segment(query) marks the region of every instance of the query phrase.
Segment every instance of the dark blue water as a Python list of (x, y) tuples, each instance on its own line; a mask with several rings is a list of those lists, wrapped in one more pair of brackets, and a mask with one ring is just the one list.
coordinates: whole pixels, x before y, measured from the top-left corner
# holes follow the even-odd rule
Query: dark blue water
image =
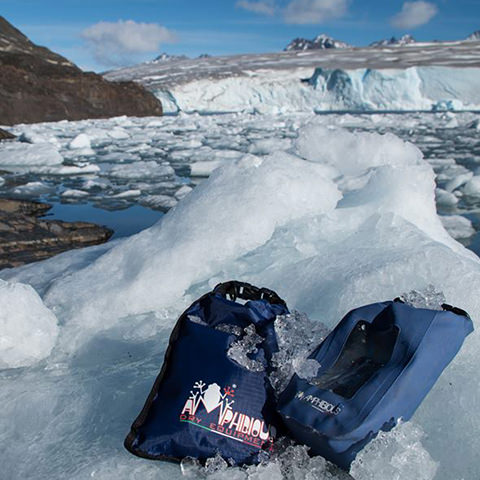
[(67, 204), (55, 203), (52, 208), (44, 218), (51, 219), (56, 219), (70, 222), (77, 221), (83, 221), (105, 226), (113, 230), (114, 234), (112, 238), (118, 238), (131, 235), (151, 226), (159, 220), (164, 214), (161, 212), (137, 205), (124, 209), (111, 211), (96, 207), (91, 204)]

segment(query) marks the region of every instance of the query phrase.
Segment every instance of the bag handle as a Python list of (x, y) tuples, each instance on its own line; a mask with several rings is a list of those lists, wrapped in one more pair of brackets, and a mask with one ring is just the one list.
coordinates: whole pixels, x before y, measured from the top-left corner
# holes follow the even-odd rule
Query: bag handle
[(246, 300), (265, 300), (272, 304), (279, 304), (286, 307), (285, 301), (279, 297), (277, 293), (270, 289), (257, 287), (245, 282), (235, 281), (227, 281), (229, 282), (220, 283), (214, 288), (213, 293), (219, 294), (226, 298), (227, 294), (233, 302), (238, 298)]

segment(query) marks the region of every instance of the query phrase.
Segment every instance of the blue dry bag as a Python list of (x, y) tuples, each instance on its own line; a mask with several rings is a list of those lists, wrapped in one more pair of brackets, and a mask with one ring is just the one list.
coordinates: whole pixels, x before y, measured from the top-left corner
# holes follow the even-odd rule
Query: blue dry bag
[[(204, 460), (219, 453), (226, 459), (231, 459), (238, 464), (256, 463), (259, 451), (271, 448), (276, 429), (282, 424), (276, 408), (274, 395), (268, 380), (270, 359), (277, 348), (273, 322), (277, 316), (289, 313), (285, 303), (271, 290), (258, 288), (248, 284), (233, 281), (218, 285), (214, 290), (193, 303), (180, 317), (171, 335), (163, 366), (143, 409), (134, 423), (124, 445), (131, 453), (145, 458), (178, 461), (188, 456)], [(253, 329), (261, 338), (250, 359), (267, 367), (253, 371), (243, 367), (227, 356), (227, 352), (232, 343), (238, 340), (246, 329)], [(242, 305), (236, 299), (247, 300)]]
[(320, 455), (347, 470), (358, 452), (381, 430), (390, 430), (399, 419), (409, 420), (441, 373), (458, 352), (466, 336), (473, 331), (472, 321), (465, 311), (443, 304), (443, 311), (415, 308), (398, 301), (371, 304), (351, 311), (313, 352), (309, 358), (314, 359), (320, 364), (316, 378), (306, 381), (295, 375), (279, 399), (278, 408), (292, 437), (311, 447), (311, 454)]

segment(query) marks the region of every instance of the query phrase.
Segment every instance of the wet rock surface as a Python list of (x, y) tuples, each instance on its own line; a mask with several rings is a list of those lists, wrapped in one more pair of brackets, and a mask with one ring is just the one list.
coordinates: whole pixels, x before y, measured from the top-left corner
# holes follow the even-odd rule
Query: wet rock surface
[(103, 118), (123, 115), (136, 116), (154, 116), (162, 114), (162, 105), (154, 95), (133, 82), (110, 82), (93, 72), (84, 72), (68, 60), (44, 47), (37, 46), (0, 15), (0, 124), (8, 125), (63, 120), (77, 120), (89, 118)]
[(52, 207), (47, 204), (20, 200), (0, 199), (0, 268), (14, 267), (44, 259), (71, 249), (104, 243), (111, 237), (113, 231), (105, 227), (85, 222), (66, 222), (41, 218)]
[(7, 140), (11, 140), (16, 138), (15, 135), (14, 135), (7, 131), (0, 128), (0, 141)]

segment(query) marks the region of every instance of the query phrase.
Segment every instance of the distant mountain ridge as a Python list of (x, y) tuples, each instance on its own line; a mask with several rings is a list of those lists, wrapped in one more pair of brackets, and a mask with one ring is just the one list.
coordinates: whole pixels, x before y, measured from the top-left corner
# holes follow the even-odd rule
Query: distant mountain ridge
[(91, 118), (101, 118), (124, 115), (139, 116), (162, 115), (161, 102), (151, 93), (133, 82), (111, 82), (92, 72), (84, 72), (70, 61), (46, 48), (36, 45), (4, 18), (0, 16), (0, 124), (9, 125), (20, 123), (29, 123), (64, 120), (77, 120)]
[(186, 59), (190, 58), (185, 55), (172, 55), (168, 54), (164, 52), (159, 55), (153, 60), (150, 62), (153, 63), (166, 62), (173, 61), (188, 60)]
[(401, 46), (416, 43), (416, 41), (410, 34), (406, 34), (404, 35), (398, 39), (397, 38), (393, 36), (389, 39), (385, 39), (373, 42), (369, 46), (373, 47), (386, 46)]
[(284, 51), (296, 51), (309, 50), (320, 49), (343, 48), (348, 48), (352, 46), (342, 41), (336, 40), (329, 36), (325, 34), (321, 34), (314, 38), (315, 39), (310, 40), (303, 38), (296, 38), (289, 43), (284, 49)]
[(466, 38), (467, 41), (480, 41), (480, 30), (474, 31), (471, 35)]

